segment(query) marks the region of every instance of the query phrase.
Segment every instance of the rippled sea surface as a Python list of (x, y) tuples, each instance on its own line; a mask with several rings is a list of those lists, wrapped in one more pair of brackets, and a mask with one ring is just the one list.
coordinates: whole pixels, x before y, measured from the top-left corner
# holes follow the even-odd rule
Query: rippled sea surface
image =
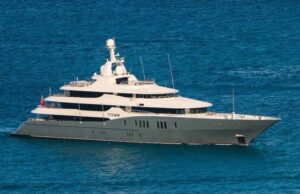
[[(14, 1), (2, 0), (0, 4), (0, 180), (0, 192), (7, 193), (186, 193), (300, 193), (300, 52), (300, 2), (296, 0), (252, 1), (204, 1), (55, 1)], [(159, 84), (171, 86), (167, 55), (170, 54), (176, 88), (180, 90), (180, 95), (213, 102), (212, 111), (231, 112), (231, 92), (234, 87), (236, 94), (236, 112), (280, 116), (283, 120), (265, 132), (249, 147), (221, 146), (178, 146), (144, 145), (21, 138), (10, 137), (9, 132), (15, 130), (22, 121), (31, 116), (30, 112), (39, 102), (41, 95), (47, 96), (49, 86), (55, 92), (59, 92), (59, 87), (70, 80), (87, 79), (103, 64), (108, 56), (105, 46), (105, 39), (115, 36), (120, 54), (125, 57), (127, 69), (142, 79), (142, 73), (139, 56), (143, 58), (147, 78), (155, 78)]]

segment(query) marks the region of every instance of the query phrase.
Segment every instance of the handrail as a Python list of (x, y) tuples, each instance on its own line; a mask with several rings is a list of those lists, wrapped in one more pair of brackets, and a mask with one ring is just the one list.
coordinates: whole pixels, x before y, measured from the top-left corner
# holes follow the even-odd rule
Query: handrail
[(74, 87), (84, 87), (92, 84), (92, 82), (88, 81), (71, 81), (73, 82), (69, 82), (69, 86)]
[(128, 82), (130, 86), (131, 85), (136, 85), (134, 86), (141, 85), (151, 85), (155, 84), (155, 80), (145, 80), (143, 81), (132, 81)]

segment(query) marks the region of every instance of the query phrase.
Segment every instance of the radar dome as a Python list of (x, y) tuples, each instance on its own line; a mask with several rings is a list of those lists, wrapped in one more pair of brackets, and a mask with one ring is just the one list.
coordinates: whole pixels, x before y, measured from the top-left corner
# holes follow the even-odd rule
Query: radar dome
[(115, 47), (115, 41), (112, 39), (108, 39), (106, 42), (107, 47), (111, 48), (114, 47)]

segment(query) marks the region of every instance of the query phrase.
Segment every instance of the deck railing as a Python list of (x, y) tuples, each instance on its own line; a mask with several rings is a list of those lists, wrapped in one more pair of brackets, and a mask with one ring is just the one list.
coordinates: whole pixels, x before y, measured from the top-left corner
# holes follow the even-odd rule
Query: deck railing
[(69, 83), (69, 86), (76, 87), (84, 87), (92, 84), (94, 82), (88, 81), (73, 81)]
[(131, 81), (127, 83), (130, 85), (136, 85), (134, 86), (143, 85), (151, 85), (155, 84), (155, 80), (153, 79), (149, 79), (151, 80), (137, 81)]

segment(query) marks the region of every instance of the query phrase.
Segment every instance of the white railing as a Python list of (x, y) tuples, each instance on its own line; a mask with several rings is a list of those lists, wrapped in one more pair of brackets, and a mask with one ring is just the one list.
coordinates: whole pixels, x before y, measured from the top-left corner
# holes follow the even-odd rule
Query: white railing
[(74, 87), (84, 87), (92, 84), (92, 82), (86, 81), (73, 81), (69, 83), (69, 86)]
[(145, 80), (143, 81), (131, 81), (127, 83), (130, 85), (138, 86), (141, 85), (151, 85), (155, 84), (155, 80)]
[(52, 94), (52, 96), (60, 97), (67, 96), (63, 93), (55, 93), (57, 94)]
[(240, 114), (224, 113), (219, 113), (211, 112), (207, 112), (206, 115), (210, 116), (214, 116), (226, 119), (238, 119), (243, 120), (243, 119), (247, 120), (251, 119), (256, 120), (262, 120), (266, 118), (264, 116), (256, 115), (246, 115)]

